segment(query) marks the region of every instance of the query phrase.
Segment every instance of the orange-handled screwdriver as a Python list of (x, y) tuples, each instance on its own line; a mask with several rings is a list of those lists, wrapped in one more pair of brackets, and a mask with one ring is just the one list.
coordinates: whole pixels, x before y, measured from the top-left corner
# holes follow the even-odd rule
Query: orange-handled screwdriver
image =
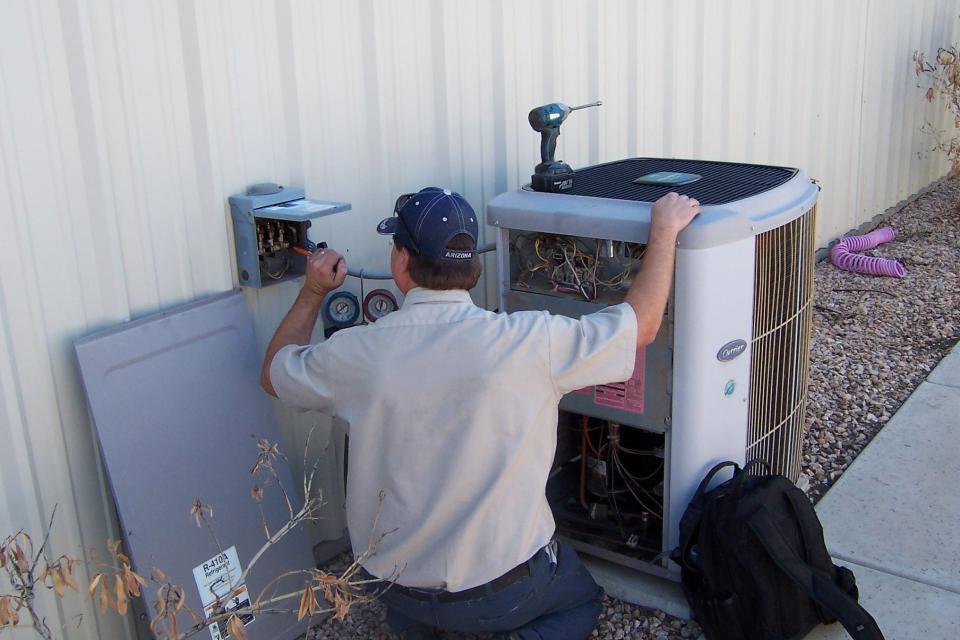
[(326, 242), (315, 244), (307, 239), (304, 246), (295, 245), (291, 248), (296, 252), (306, 257), (310, 257), (316, 249), (324, 249), (328, 248)]

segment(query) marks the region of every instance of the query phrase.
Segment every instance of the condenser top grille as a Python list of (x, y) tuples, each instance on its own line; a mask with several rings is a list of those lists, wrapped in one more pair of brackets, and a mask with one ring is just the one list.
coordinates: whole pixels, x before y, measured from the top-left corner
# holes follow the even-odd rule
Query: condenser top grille
[[(720, 205), (750, 197), (784, 184), (797, 173), (797, 169), (770, 166), (696, 160), (635, 158), (584, 168), (576, 171), (573, 188), (565, 193), (573, 195), (651, 202), (671, 191), (694, 198), (704, 205)], [(633, 183), (636, 178), (661, 172), (672, 172), (696, 174), (703, 176), (695, 182), (684, 185), (669, 186)]]

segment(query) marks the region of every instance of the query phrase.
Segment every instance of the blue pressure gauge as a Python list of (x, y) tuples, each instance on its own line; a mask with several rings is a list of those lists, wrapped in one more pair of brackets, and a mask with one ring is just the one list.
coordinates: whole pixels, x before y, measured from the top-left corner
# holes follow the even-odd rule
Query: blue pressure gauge
[(333, 294), (328, 297), (323, 312), (324, 317), (328, 325), (331, 325), (337, 328), (344, 328), (354, 325), (360, 316), (361, 309), (360, 304), (356, 296), (346, 291), (342, 291)]

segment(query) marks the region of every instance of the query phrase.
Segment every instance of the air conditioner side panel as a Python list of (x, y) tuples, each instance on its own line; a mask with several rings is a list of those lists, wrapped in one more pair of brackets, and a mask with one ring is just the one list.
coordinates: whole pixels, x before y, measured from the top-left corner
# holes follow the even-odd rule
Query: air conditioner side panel
[[(675, 288), (673, 395), (672, 425), (670, 442), (669, 517), (665, 537), (671, 549), (678, 543), (678, 522), (703, 476), (716, 463), (727, 460), (744, 463), (746, 445), (749, 389), (755, 243), (752, 237), (711, 249), (679, 249), (677, 253)], [(746, 348), (734, 358), (724, 361), (718, 358), (719, 350), (734, 340), (745, 340)]]

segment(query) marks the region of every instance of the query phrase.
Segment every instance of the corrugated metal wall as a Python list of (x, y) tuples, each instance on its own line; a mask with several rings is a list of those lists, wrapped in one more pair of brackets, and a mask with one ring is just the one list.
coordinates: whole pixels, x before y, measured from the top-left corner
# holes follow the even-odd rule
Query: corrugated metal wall
[[(924, 119), (945, 122), (936, 105), (926, 104), (912, 74), (912, 51), (932, 51), (956, 37), (957, 1), (748, 1), (394, 1), (164, 1), (3, 0), (0, 23), (0, 467), (0, 533), (23, 527), (38, 533), (55, 503), (59, 511), (52, 542), (57, 552), (101, 547), (117, 530), (72, 356), (72, 340), (98, 329), (235, 286), (226, 197), (256, 180), (305, 185), (309, 196), (351, 201), (355, 210), (316, 224), (315, 236), (346, 252), (350, 263), (385, 269), (387, 243), (372, 232), (375, 221), (389, 212), (396, 194), (432, 183), (460, 190), (478, 209), (496, 194), (524, 183), (537, 160), (538, 140), (525, 121), (528, 108), (557, 99), (572, 104), (602, 98), (604, 107), (572, 115), (562, 132), (559, 155), (575, 167), (639, 154), (772, 163), (802, 167), (822, 183), (819, 245), (941, 177), (947, 164), (921, 153), (930, 143), (917, 131)], [(79, 597), (60, 605), (42, 602), (58, 625), (85, 617), (69, 638), (130, 638), (131, 624), (94, 613)], [(264, 344), (295, 292), (294, 284), (247, 295)], [(279, 411), (290, 447), (316, 419)], [(338, 474), (336, 443), (325, 427), (316, 454), (325, 456), (331, 485)], [(316, 537), (334, 536), (344, 525), (336, 503)]]

